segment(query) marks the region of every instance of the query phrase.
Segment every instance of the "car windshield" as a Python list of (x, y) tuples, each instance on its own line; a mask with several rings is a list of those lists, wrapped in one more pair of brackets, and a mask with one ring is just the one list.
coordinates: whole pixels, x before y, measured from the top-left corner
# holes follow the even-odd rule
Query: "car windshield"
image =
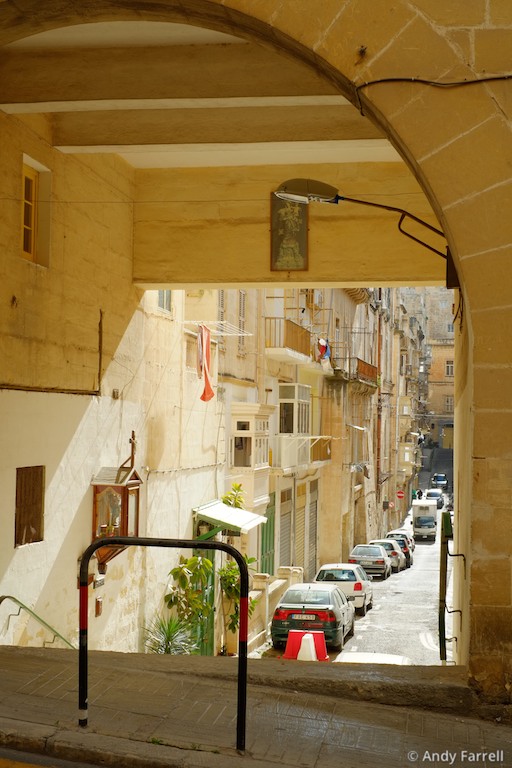
[(416, 524), (420, 526), (427, 526), (431, 525), (435, 522), (435, 518), (431, 516), (420, 516), (416, 518)]
[(440, 490), (436, 489), (437, 490), (433, 490), (427, 491), (427, 498), (438, 498), (442, 496), (442, 492)]
[(325, 590), (303, 589), (294, 588), (287, 591), (284, 596), (282, 602), (288, 604), (320, 604), (324, 605), (332, 603), (330, 592)]
[(381, 555), (380, 548), (376, 546), (371, 546), (359, 545), (354, 548), (352, 554), (354, 555), (377, 556)]
[(352, 582), (356, 581), (356, 576), (353, 570), (349, 569), (330, 569), (326, 570), (320, 571), (317, 577), (317, 580), (322, 581), (348, 581)]

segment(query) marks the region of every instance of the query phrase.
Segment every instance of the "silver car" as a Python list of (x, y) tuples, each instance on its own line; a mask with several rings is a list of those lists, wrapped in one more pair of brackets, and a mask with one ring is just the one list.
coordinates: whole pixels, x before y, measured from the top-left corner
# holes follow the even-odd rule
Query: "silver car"
[(376, 574), (381, 575), (383, 579), (387, 579), (392, 573), (392, 562), (387, 552), (381, 545), (367, 544), (358, 544), (353, 549), (348, 559), (349, 563), (353, 563), (361, 565), (367, 573)]
[(395, 573), (399, 573), (401, 570), (405, 570), (407, 566), (406, 558), (398, 541), (390, 538), (384, 538), (386, 539), (371, 540), (369, 544), (379, 544), (385, 548), (392, 562), (392, 569)]

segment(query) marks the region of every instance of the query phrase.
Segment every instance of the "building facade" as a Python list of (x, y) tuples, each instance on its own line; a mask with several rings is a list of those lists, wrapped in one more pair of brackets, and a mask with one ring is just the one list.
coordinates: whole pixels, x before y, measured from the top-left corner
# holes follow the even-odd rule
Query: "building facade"
[[(511, 15), (507, 4), (496, 0), (458, 5), (350, 0), (342, 4), (318, 3), (307, 13), (297, 12), (296, 0), (263, 0), (254, 8), (242, 0), (199, 0), (193, 3), (97, 2), (91, 5), (26, 2), (22, 8), (8, 0), (0, 5), (2, 172), (1, 281), (7, 315), (3, 340), (5, 424), (16, 467), (40, 467), (41, 434), (51, 435), (52, 461), (44, 480), (63, 501), (59, 531), (73, 491), (55, 473), (65, 452), (43, 388), (76, 396), (67, 418), (68, 431), (80, 423), (87, 396), (95, 397), (100, 384), (121, 392), (122, 370), (130, 370), (129, 405), (123, 405), (122, 417), (130, 420), (143, 361), (132, 369), (122, 340), (142, 323), (141, 290), (200, 287), (237, 288), (241, 278), (254, 287), (443, 285), (456, 289), (454, 454), (459, 522), (453, 546), (465, 559), (467, 573), (458, 572), (454, 591), (457, 658), (482, 698), (510, 702), (511, 658), (509, 632), (512, 610), (510, 532), (510, 317), (510, 221), (503, 214), (510, 200), (509, 42)], [(273, 270), (269, 257), (269, 196), (285, 178), (320, 178), (354, 199), (387, 204), (391, 210), (343, 206), (311, 206), (308, 262), (301, 251), (296, 269)], [(422, 243), (440, 237), (433, 251), (395, 231), (388, 214), (404, 208), (436, 229), (422, 228)], [(78, 478), (86, 467), (75, 505), (83, 503), (93, 470), (113, 467), (112, 457), (102, 455), (90, 468), (88, 455), (77, 461)], [(31, 573), (22, 555), (3, 554), (3, 572)], [(36, 269), (12, 264), (19, 247), (32, 258), (34, 241), (38, 244)], [(25, 393), (44, 395), (45, 414), (22, 408)], [(40, 183), (40, 228), (32, 228), (33, 179)], [(20, 490), (43, 485), (41, 469), (20, 479)], [(109, 416), (95, 399), (98, 445)], [(132, 429), (127, 423), (127, 437), (110, 452), (124, 462)], [(22, 432), (31, 444), (33, 455), (15, 455)], [(17, 481), (5, 477), (9, 499)], [(485, 586), (499, 572), (495, 591)], [(14, 414), (31, 416), (21, 427)], [(76, 525), (92, 528), (85, 514)], [(57, 397), (55, 411), (64, 414)]]

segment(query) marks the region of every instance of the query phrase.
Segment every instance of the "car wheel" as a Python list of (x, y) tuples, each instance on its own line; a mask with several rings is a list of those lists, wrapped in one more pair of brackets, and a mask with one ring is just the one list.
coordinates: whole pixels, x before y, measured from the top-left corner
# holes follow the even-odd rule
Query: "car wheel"
[(366, 599), (363, 603), (362, 607), (357, 609), (358, 614), (362, 616), (365, 616), (367, 612), (367, 604)]
[(343, 625), (340, 629), (338, 639), (334, 645), (333, 643), (333, 649), (336, 651), (340, 652), (343, 650), (344, 644), (344, 628)]
[(349, 630), (347, 634), (347, 637), (353, 637), (355, 628), (355, 617), (353, 617), (352, 620), (352, 622)]
[(277, 649), (282, 649), (284, 646), (285, 648), (285, 643), (281, 641), (279, 641), (272, 639), (272, 643), (274, 648)]
[(373, 608), (373, 594), (371, 598), (368, 602), (368, 604), (367, 606), (368, 610)]

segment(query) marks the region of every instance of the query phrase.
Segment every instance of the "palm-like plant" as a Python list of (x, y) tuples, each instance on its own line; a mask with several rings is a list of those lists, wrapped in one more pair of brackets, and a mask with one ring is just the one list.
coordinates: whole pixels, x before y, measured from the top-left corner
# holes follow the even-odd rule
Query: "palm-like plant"
[(148, 627), (144, 627), (145, 639), (145, 645), (149, 653), (180, 655), (188, 655), (197, 653), (199, 649), (198, 645), (193, 638), (191, 629), (185, 622), (174, 616), (165, 616), (161, 614), (157, 614)]

